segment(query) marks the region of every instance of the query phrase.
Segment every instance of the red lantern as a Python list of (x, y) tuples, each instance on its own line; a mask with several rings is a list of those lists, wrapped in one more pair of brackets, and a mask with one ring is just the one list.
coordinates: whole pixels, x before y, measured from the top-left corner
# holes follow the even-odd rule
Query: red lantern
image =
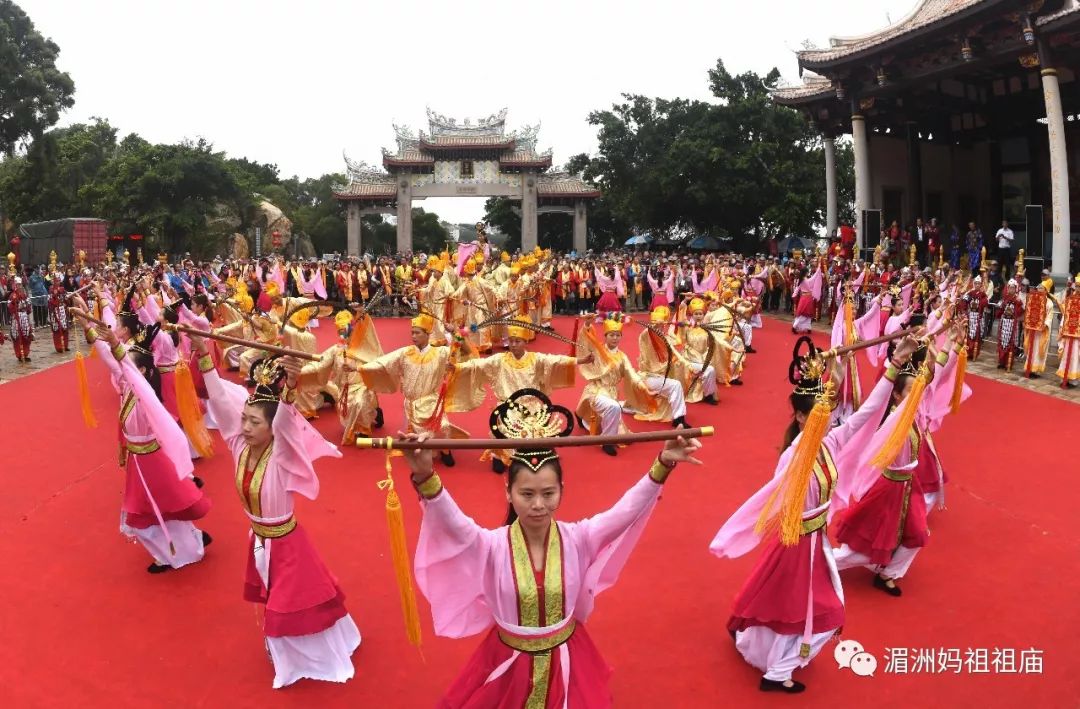
[(282, 245), (282, 240), (281, 235), (279, 231), (276, 230), (272, 232), (272, 247), (275, 249), (280, 249)]
[(111, 241), (122, 241), (124, 237), (123, 236), (118, 234), (114, 234), (109, 237), (110, 242)]
[(139, 241), (143, 240), (143, 235), (139, 234), (133, 234), (129, 237), (134, 241)]

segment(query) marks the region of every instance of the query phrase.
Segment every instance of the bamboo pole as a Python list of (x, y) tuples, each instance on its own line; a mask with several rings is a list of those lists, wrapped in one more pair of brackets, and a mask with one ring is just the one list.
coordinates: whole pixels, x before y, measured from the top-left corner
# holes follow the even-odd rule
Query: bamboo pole
[(697, 428), (677, 429), (610, 435), (597, 435), (533, 438), (525, 439), (437, 439), (433, 438), (422, 441), (414, 441), (406, 439), (357, 437), (355, 443), (358, 448), (365, 448), (389, 450), (398, 449), (431, 449), (440, 450), (483, 449), (519, 449), (524, 448), (547, 449), (561, 447), (574, 447), (600, 445), (615, 445), (670, 440), (680, 437), (687, 438), (708, 437), (714, 435), (714, 428), (710, 426)]
[(166, 324), (166, 329), (184, 333), (198, 337), (208, 338), (232, 344), (244, 346), (283, 356), (289, 356), (310, 361), (317, 361), (321, 359), (320, 355), (271, 344), (248, 340), (236, 337), (204, 331), (180, 324)]

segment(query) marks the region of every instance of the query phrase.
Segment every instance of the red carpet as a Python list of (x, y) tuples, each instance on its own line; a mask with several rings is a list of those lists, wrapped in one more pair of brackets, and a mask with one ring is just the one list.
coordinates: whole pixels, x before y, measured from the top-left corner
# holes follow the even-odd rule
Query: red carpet
[[(869, 571), (844, 572), (849, 614), (844, 637), (860, 641), (879, 660), (877, 675), (866, 679), (838, 669), (829, 648), (808, 668), (795, 674), (810, 687), (801, 698), (777, 698), (757, 692), (758, 673), (738, 656), (724, 628), (730, 604), (756, 557), (718, 561), (706, 547), (723, 520), (773, 471), (788, 412), (786, 375), (793, 338), (786, 324), (770, 320), (757, 332), (743, 387), (722, 389), (720, 407), (690, 406), (690, 423), (716, 425), (720, 435), (706, 442), (705, 468), (679, 468), (618, 585), (600, 597), (589, 631), (613, 668), (616, 707), (709, 707), (721, 705), (882, 706), (1076, 706), (1080, 701), (1075, 632), (1080, 623), (1080, 534), (1075, 526), (1079, 406), (973, 377), (974, 396), (935, 439), (953, 481), (947, 489), (949, 510), (931, 516), (932, 539), (903, 583), (904, 597), (895, 599), (871, 588)], [(301, 502), (297, 513), (348, 596), (348, 605), (364, 636), (354, 660), (358, 676), (346, 685), (305, 681), (285, 690), (271, 690), (272, 670), (263, 649), (257, 610), (241, 598), (246, 528), (231, 478), (232, 462), (220, 443), (217, 457), (196, 465), (215, 504), (203, 527), (216, 538), (204, 562), (160, 577), (146, 574), (147, 554), (117, 534), (122, 475), (116, 468), (116, 400), (100, 363), (88, 363), (100, 428), (85, 430), (76, 404), (73, 367), (68, 364), (0, 387), (3, 496), (0, 500), (0, 555), (6, 567), (0, 617), (0, 681), (7, 706), (131, 706), (252, 707), (318, 706), (431, 707), (480, 640), (435, 638), (423, 598), (424, 660), (406, 643), (388, 553), (379, 454), (348, 449), (343, 459), (318, 464), (323, 493), (316, 503)], [(646, 470), (657, 447), (648, 444), (626, 449), (614, 461), (598, 450), (567, 449), (563, 519), (575, 519), (605, 509)], [(498, 525), (506, 512), (501, 480), (465, 453), (443, 479), (465, 510), (483, 525)], [(912, 665), (908, 674), (886, 673), (885, 648), (943, 651), (987, 650), (987, 673)], [(1004, 674), (991, 660), (996, 648), (1042, 651), (1042, 674)], [(406, 321), (378, 321), (385, 349), (406, 343)], [(421, 513), (408, 493), (403, 498), (411, 545), (414, 541)], [(383, 397), (389, 433), (401, 422), (399, 397)], [(316, 425), (332, 441), (341, 433), (336, 418), (328, 410)], [(487, 410), (454, 419), (473, 432), (483, 432)], [(573, 407), (578, 392), (561, 391), (555, 400)], [(543, 339), (542, 348), (562, 352), (566, 346)], [(397, 482), (407, 486), (406, 468), (398, 462)], [(636, 330), (624, 348), (636, 357)], [(326, 345), (332, 333), (324, 324), (319, 339)]]

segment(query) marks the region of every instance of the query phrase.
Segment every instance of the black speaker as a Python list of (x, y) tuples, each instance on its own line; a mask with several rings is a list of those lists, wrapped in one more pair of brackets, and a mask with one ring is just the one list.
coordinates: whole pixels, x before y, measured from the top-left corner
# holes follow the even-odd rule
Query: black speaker
[(881, 223), (882, 215), (881, 210), (863, 210), (862, 215), (862, 223), (863, 249), (866, 251), (871, 251), (880, 244)]
[(1043, 205), (1027, 205), (1025, 209), (1026, 235), (1027, 243), (1025, 249), (1025, 257), (1044, 258), (1045, 229)]
[(1041, 271), (1046, 267), (1044, 259), (1039, 257), (1029, 257), (1025, 254), (1024, 262), (1025, 276), (1033, 287), (1041, 281)]

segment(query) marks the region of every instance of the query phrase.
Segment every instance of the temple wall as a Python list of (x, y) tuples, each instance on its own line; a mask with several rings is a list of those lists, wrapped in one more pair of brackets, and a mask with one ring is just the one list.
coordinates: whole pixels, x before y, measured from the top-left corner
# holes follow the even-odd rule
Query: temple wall
[[(938, 217), (939, 224), (965, 226), (968, 219), (975, 219), (984, 232), (996, 226), (990, 222), (994, 213), (991, 202), (990, 146), (987, 142), (967, 147), (924, 142), (921, 149), (923, 202), (929, 210), (931, 202), (927, 195), (936, 194), (941, 196), (942, 214), (925, 214), (925, 218)], [(902, 223), (913, 220), (911, 205), (912, 201), (907, 188), (907, 139), (874, 133), (870, 140), (870, 153), (873, 208), (891, 211), (886, 204), (886, 192), (898, 192), (902, 194), (900, 214), (883, 213), (882, 217), (886, 224), (895, 218)], [(969, 205), (976, 213), (970, 215), (964, 205)]]
[[(496, 183), (520, 186), (520, 174), (504, 174), (499, 172), (499, 164), (497, 160), (479, 160), (473, 161), (473, 175), (470, 179), (461, 177), (461, 160), (435, 160), (433, 174), (413, 176), (414, 185), (425, 184), (465, 184)], [(427, 181), (417, 182), (417, 179), (427, 177)]]

